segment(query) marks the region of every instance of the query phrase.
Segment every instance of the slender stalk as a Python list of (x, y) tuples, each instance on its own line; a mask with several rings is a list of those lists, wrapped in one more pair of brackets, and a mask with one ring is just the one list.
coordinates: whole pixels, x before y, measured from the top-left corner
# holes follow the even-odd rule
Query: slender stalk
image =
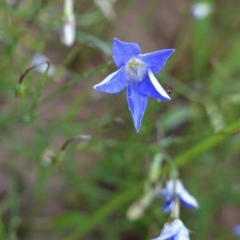
[(51, 64), (50, 60), (46, 59), (48, 60), (42, 62), (38, 64), (34, 64), (34, 65), (25, 70), (25, 72), (20, 75), (18, 82), (20, 84), (22, 84), (27, 74), (34, 69), (44, 64), (47, 64), (48, 65), (46, 71), (47, 73), (49, 69)]

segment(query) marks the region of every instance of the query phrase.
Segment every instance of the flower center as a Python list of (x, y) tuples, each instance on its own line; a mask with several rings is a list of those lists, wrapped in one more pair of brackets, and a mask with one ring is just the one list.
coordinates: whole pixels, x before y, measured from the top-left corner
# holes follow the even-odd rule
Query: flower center
[(138, 59), (137, 58), (133, 58), (127, 62), (125, 68), (126, 66), (126, 72), (128, 80), (132, 82), (138, 82), (142, 81), (147, 71), (147, 67), (145, 63)]

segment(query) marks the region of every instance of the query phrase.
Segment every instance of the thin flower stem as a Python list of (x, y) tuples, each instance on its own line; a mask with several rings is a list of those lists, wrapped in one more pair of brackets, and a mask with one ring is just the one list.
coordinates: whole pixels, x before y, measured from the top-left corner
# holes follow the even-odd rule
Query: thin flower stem
[[(180, 217), (180, 202), (178, 197), (175, 193), (174, 199), (173, 206), (171, 210), (170, 218), (172, 219), (176, 219)], [(176, 185), (177, 184), (175, 184), (174, 189)], [(174, 182), (176, 182), (175, 180)]]
[(50, 60), (45, 60), (47, 61), (44, 61), (38, 64), (36, 64), (32, 66), (27, 69), (26, 70), (25, 72), (20, 75), (18, 82), (20, 84), (22, 84), (24, 80), (26, 75), (31, 71), (36, 68), (44, 64), (47, 64), (48, 65), (46, 70), (46, 74), (47, 73), (49, 69), (51, 64)]
[(92, 137), (89, 135), (76, 135), (78, 136), (73, 136), (73, 137), (66, 140), (58, 151), (54, 151), (54, 152), (49, 150), (45, 151), (44, 155), (43, 156), (43, 163), (46, 167), (47, 166), (51, 164), (55, 164), (58, 163), (62, 161), (65, 155), (65, 151), (66, 149), (69, 145), (70, 144), (75, 141), (90, 140)]
[(64, 5), (64, 12), (65, 16), (72, 16), (74, 14), (73, 11), (74, 7), (73, 9), (73, 1), (71, 0), (65, 0)]
[(160, 176), (160, 174), (162, 163), (164, 159), (164, 155), (159, 153), (155, 155), (152, 161), (152, 162), (149, 173), (147, 184), (148, 186), (147, 191), (149, 188), (149, 187), (152, 188), (152, 186), (155, 186)]
[(75, 136), (71, 138), (64, 142), (65, 143), (61, 146), (60, 151), (65, 151), (65, 150), (69, 144), (73, 142), (74, 141), (90, 140), (91, 138), (91, 136), (89, 135), (77, 135), (79, 136)]
[(164, 151), (164, 153), (163, 153), (165, 157), (166, 162), (169, 164), (170, 168), (170, 178), (173, 179), (177, 179), (179, 174), (178, 173), (178, 169), (172, 158), (171, 158), (169, 154)]

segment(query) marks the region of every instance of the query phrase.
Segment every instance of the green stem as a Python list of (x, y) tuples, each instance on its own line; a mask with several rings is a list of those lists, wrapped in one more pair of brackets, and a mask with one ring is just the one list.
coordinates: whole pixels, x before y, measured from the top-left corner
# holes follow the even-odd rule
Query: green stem
[(240, 119), (237, 119), (237, 120), (233, 122), (225, 127), (219, 132), (203, 140), (203, 141), (186, 151), (182, 154), (176, 157), (174, 161), (177, 166), (182, 166), (188, 162), (188, 161), (212, 148), (231, 137), (235, 134), (239, 132), (240, 126)]
[(114, 211), (115, 211), (123, 205), (129, 202), (129, 200), (137, 194), (141, 188), (143, 183), (141, 182), (140, 182), (133, 187), (132, 185), (131, 188), (121, 194), (119, 194), (111, 200), (108, 202), (101, 208), (96, 212), (90, 215), (89, 217), (84, 220), (86, 221), (79, 223), (82, 224), (72, 232), (66, 237), (61, 240), (75, 240), (79, 239), (87, 233), (92, 229), (99, 223), (100, 223), (106, 218)]

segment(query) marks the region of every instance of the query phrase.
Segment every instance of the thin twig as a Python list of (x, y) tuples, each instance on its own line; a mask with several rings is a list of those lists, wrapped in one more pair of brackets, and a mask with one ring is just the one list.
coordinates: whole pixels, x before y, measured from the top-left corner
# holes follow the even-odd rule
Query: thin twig
[(22, 73), (18, 81), (18, 82), (20, 85), (23, 81), (25, 77), (29, 72), (38, 67), (44, 64), (45, 64), (49, 65), (47, 66), (47, 70), (49, 70), (51, 64), (50, 60), (47, 59), (47, 60), (38, 64), (36, 64), (32, 66), (27, 69), (26, 70), (24, 73)]
[(91, 136), (89, 135), (77, 135), (79, 136), (75, 136), (69, 139), (64, 143), (60, 149), (62, 151), (64, 151), (69, 144), (74, 141), (90, 140), (91, 138)]

